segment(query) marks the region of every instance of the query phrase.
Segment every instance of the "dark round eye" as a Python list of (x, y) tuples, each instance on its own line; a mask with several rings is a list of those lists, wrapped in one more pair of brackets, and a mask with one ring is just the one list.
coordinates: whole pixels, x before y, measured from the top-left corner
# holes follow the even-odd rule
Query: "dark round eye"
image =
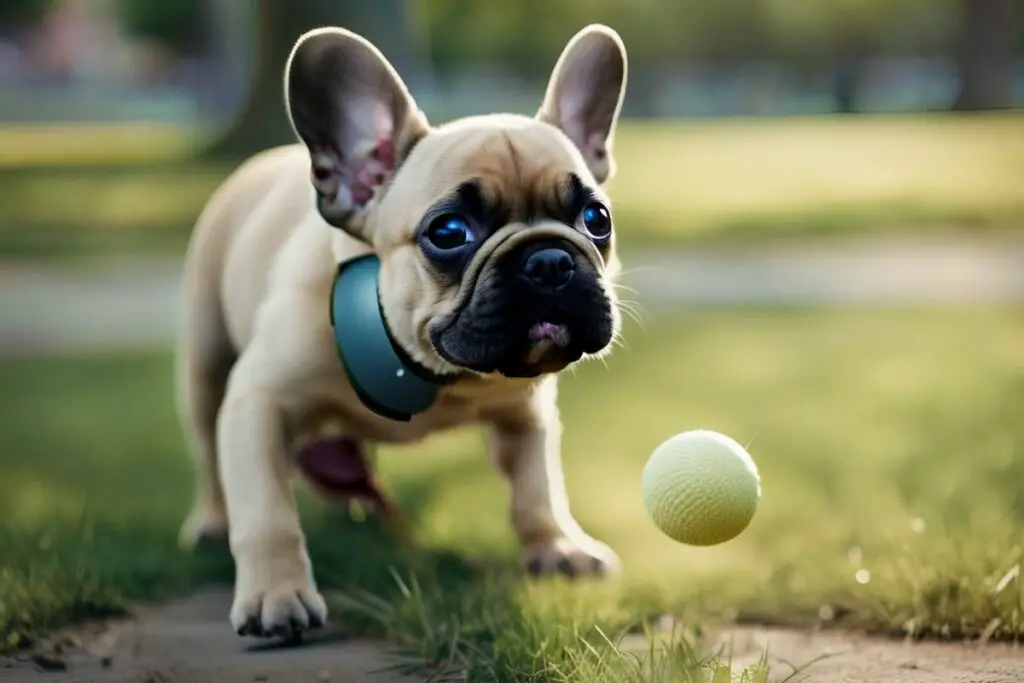
[(458, 215), (448, 214), (434, 219), (428, 227), (425, 234), (431, 245), (440, 250), (446, 251), (459, 248), (474, 241), (475, 237), (467, 221)]
[(602, 239), (606, 238), (611, 234), (612, 228), (611, 218), (607, 209), (599, 203), (591, 203), (585, 207), (582, 213), (582, 218), (584, 227), (591, 237), (597, 239)]

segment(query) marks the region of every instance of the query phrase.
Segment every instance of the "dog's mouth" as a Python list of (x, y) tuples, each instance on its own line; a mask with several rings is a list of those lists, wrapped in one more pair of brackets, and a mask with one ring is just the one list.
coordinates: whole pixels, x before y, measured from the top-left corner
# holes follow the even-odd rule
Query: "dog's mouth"
[(440, 357), (453, 365), (481, 374), (497, 373), (512, 378), (531, 378), (546, 374), (557, 373), (581, 359), (585, 355), (599, 352), (609, 343), (613, 334), (613, 327), (610, 314), (602, 310), (592, 315), (569, 315), (557, 309), (538, 315), (530, 315), (521, 309), (509, 315), (484, 315), (479, 318), (470, 318), (471, 323), (435, 327), (430, 333), (430, 342)]
[(541, 320), (531, 326), (527, 333), (528, 345), (522, 361), (529, 366), (556, 365), (560, 363), (573, 342), (573, 337), (564, 315), (560, 311), (556, 310), (543, 316)]

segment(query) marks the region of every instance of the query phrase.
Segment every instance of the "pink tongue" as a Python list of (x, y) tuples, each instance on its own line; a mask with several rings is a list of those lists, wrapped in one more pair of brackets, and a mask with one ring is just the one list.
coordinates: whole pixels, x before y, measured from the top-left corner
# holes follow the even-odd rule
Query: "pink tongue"
[(529, 332), (530, 340), (535, 343), (546, 342), (550, 342), (557, 346), (567, 346), (569, 342), (569, 332), (565, 325), (548, 322), (541, 322), (532, 326)]
[(314, 442), (303, 448), (297, 455), (296, 462), (305, 474), (319, 484), (333, 490), (363, 490), (371, 487), (370, 474), (365, 461), (365, 454), (359, 441), (342, 437), (335, 437)]

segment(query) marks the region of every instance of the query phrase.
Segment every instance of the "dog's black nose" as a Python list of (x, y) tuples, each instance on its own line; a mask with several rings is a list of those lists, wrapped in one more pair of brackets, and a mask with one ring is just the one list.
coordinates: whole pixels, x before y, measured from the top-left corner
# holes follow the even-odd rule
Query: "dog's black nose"
[(529, 254), (523, 261), (521, 267), (522, 273), (530, 282), (539, 287), (556, 290), (566, 285), (572, 277), (576, 267), (572, 254), (560, 248), (544, 248)]

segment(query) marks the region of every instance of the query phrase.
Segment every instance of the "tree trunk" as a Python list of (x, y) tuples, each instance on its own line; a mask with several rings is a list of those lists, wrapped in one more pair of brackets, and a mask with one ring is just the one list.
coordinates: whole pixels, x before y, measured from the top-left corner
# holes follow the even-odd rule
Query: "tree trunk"
[(405, 0), (361, 0), (344, 3), (333, 0), (258, 0), (258, 36), (254, 58), (253, 84), (246, 107), (231, 129), (207, 151), (207, 156), (217, 158), (242, 158), (269, 147), (294, 141), (284, 105), (283, 70), (288, 57), (298, 37), (308, 30), (324, 26), (340, 26), (359, 33), (375, 44), (403, 75), (415, 67), (418, 55)]
[(864, 75), (864, 58), (865, 52), (857, 39), (847, 39), (840, 44), (832, 74), (833, 95), (835, 113), (850, 114), (858, 112), (860, 91)]
[(961, 33), (958, 60), (959, 64), (960, 92), (953, 106), (954, 110), (965, 111), (976, 111), (1008, 108), (1013, 106), (1013, 78), (1016, 0), (961, 0)]

